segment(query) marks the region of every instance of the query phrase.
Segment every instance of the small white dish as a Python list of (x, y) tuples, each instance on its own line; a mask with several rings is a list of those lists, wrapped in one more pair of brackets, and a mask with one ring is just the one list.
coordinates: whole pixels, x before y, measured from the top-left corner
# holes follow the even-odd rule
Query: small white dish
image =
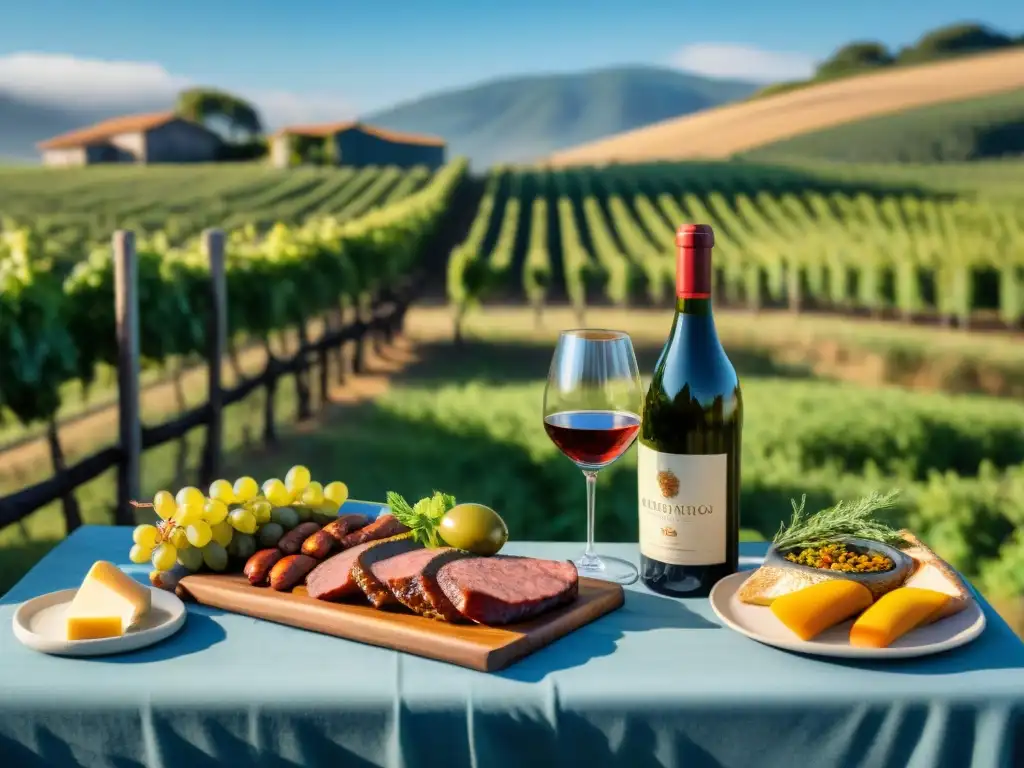
[(25, 646), (47, 654), (83, 657), (122, 653), (150, 646), (176, 633), (184, 625), (186, 618), (185, 604), (173, 592), (151, 588), (152, 596), (151, 610), (138, 625), (120, 637), (70, 641), (66, 639), (66, 612), (78, 589), (74, 588), (49, 593), (22, 603), (15, 612), (12, 623), (15, 636)]
[(741, 571), (724, 578), (713, 587), (709, 598), (712, 609), (728, 627), (758, 642), (789, 651), (819, 656), (868, 659), (891, 659), (919, 657), (938, 653), (964, 645), (979, 636), (985, 628), (985, 616), (976, 600), (971, 600), (965, 609), (954, 615), (914, 630), (899, 638), (889, 647), (876, 649), (856, 647), (849, 645), (849, 632), (854, 620), (849, 620), (831, 628), (810, 641), (802, 641), (778, 619), (768, 607), (748, 604), (741, 601), (738, 595), (739, 589), (751, 573)]

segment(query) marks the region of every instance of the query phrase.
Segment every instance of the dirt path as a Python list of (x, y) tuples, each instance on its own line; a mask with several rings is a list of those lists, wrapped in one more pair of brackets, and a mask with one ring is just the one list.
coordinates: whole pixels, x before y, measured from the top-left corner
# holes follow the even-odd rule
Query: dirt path
[[(331, 400), (341, 404), (351, 404), (374, 398), (386, 390), (390, 375), (416, 360), (411, 341), (398, 338), (393, 345), (378, 355), (368, 347), (365, 360), (367, 373), (357, 376), (349, 374), (343, 386), (334, 384), (329, 391)], [(69, 462), (116, 442), (118, 429), (117, 407), (115, 402), (60, 425), (59, 436)], [(20, 443), (0, 452), (0, 486), (11, 485), (15, 488), (34, 482), (41, 475), (49, 474), (50, 454), (45, 437), (39, 436)], [(181, 412), (179, 393), (173, 380), (152, 385), (140, 392), (140, 406), (144, 423), (163, 421)], [(181, 374), (181, 387), (186, 408), (196, 407), (207, 397), (207, 373), (205, 367), (199, 366)], [(251, 348), (239, 354), (239, 364), (245, 374), (252, 375), (262, 370), (267, 360), (263, 349)], [(238, 381), (232, 369), (225, 363), (222, 375), (226, 387), (232, 386)], [(316, 425), (315, 417), (307, 424), (287, 425), (302, 430)], [(40, 467), (46, 467), (48, 471), (40, 472)]]

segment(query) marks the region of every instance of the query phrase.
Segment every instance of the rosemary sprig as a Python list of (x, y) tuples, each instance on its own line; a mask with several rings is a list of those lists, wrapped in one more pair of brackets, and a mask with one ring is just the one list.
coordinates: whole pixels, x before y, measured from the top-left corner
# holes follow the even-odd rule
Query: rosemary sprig
[(806, 494), (799, 503), (792, 499), (793, 515), (788, 525), (782, 524), (772, 541), (778, 550), (813, 547), (834, 542), (841, 537), (857, 537), (894, 546), (905, 544), (898, 530), (873, 517), (874, 513), (895, 507), (899, 489), (883, 495), (875, 492), (854, 501), (841, 501), (835, 505), (809, 516), (805, 515)]
[(457, 504), (454, 496), (435, 490), (433, 495), (422, 499), (412, 506), (398, 493), (390, 491), (385, 496), (391, 512), (399, 521), (410, 529), (415, 540), (428, 548), (436, 548), (442, 545), (438, 534), (441, 518)]

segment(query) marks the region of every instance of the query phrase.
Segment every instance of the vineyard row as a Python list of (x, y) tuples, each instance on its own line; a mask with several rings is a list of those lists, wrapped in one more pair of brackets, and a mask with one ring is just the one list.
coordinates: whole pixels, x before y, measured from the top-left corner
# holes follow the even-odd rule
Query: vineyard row
[(293, 225), (324, 216), (346, 221), (399, 201), (423, 188), (430, 181), (430, 170), (423, 168), (372, 167), (330, 169), (306, 168), (281, 171), (256, 167), (202, 169), (182, 168), (156, 169), (125, 169), (135, 173), (102, 173), (90, 178), (73, 171), (16, 175), (10, 172), (0, 174), (0, 213), (8, 230), (28, 225), (45, 237), (64, 263), (73, 263), (89, 247), (108, 238), (114, 230), (122, 228), (143, 232), (162, 231), (175, 245), (199, 234), (204, 228), (217, 227), (232, 229), (251, 224), (262, 231), (278, 222)]
[(785, 177), (777, 185), (766, 179), (680, 176), (670, 165), (558, 171), (497, 171), (488, 177), (479, 209), (466, 239), (451, 252), (447, 275), (448, 295), (459, 317), (481, 300), (524, 297), (540, 312), (545, 302), (567, 298), (581, 316), (590, 304), (664, 303), (674, 298), (674, 229), (684, 222), (711, 223), (716, 232), (715, 293), (726, 303), (757, 309), (769, 306), (898, 312), (908, 318), (928, 312), (966, 325), (979, 310), (997, 313), (1004, 324), (1017, 327), (1024, 318), (1024, 211), (1010, 203), (867, 187), (791, 186)]

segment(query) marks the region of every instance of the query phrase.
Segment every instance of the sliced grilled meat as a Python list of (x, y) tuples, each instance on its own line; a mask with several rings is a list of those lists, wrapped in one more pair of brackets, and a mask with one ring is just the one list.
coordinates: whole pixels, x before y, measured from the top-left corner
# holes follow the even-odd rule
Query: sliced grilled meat
[(382, 581), (373, 572), (373, 566), (388, 562), (389, 558), (412, 551), (422, 549), (422, 545), (412, 539), (411, 534), (405, 534), (383, 541), (375, 542), (357, 555), (351, 569), (351, 575), (374, 607), (380, 608), (390, 603), (397, 603), (396, 598)]
[(454, 560), (475, 556), (466, 551), (446, 547), (435, 549), (420, 549), (411, 551), (374, 563), (371, 567), (373, 575), (388, 588), (397, 600), (414, 612), (429, 618), (452, 622), (464, 622), (465, 618), (459, 613), (437, 583), (437, 572), (445, 564)]
[(321, 563), (309, 573), (306, 579), (307, 592), (310, 596), (322, 600), (335, 601), (361, 593), (359, 587), (352, 574), (352, 566), (357, 556), (375, 542), (369, 541), (337, 553)]
[(547, 560), (510, 556), (496, 556), (459, 559), (444, 564), (437, 573), (437, 581), (443, 592), (462, 615), (474, 622), (487, 625), (501, 625), (526, 620), (575, 599), (578, 593), (578, 573), (572, 562)]

